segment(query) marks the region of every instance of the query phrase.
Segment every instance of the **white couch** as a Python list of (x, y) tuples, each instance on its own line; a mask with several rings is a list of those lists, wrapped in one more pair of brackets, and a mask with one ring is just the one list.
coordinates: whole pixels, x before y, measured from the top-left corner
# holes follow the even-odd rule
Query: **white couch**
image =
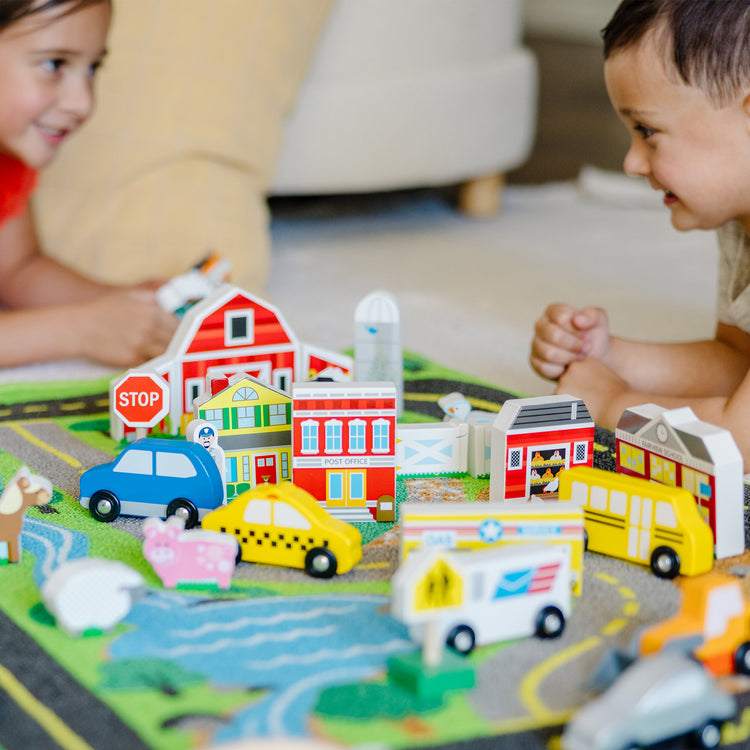
[(471, 214), (493, 213), (498, 207), (502, 173), (520, 165), (529, 155), (535, 132), (538, 73), (533, 55), (521, 45), (522, 0), (336, 0), (320, 39), (314, 59), (286, 124), (279, 158), (270, 191), (271, 195), (293, 195), (362, 192), (464, 183), (459, 203)]

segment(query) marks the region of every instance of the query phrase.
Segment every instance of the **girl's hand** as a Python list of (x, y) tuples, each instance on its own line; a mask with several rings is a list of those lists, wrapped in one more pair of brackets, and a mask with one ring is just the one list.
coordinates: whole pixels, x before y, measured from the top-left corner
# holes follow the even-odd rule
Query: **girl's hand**
[(591, 307), (578, 310), (566, 304), (556, 303), (547, 307), (542, 316), (535, 324), (535, 333), (531, 344), (530, 363), (534, 370), (543, 377), (550, 379), (558, 379), (572, 362), (588, 357), (604, 360), (609, 349), (609, 334), (608, 321), (605, 311), (600, 308)]
[(166, 349), (179, 322), (175, 316), (162, 310), (157, 303), (155, 292), (140, 288), (110, 292), (92, 301), (81, 304), (78, 312), (81, 320), (80, 333), (81, 356), (96, 362), (118, 367), (133, 367), (161, 354)]

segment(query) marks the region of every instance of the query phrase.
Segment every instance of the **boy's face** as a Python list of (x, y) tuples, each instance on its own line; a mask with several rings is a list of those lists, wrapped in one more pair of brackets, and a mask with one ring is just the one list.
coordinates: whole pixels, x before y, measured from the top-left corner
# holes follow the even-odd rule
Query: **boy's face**
[(714, 229), (732, 219), (738, 219), (750, 234), (750, 121), (742, 99), (722, 108), (716, 108), (699, 88), (687, 85), (679, 78), (676, 70), (669, 70), (657, 35), (651, 32), (637, 44), (616, 52), (605, 62), (605, 81), (612, 105), (631, 135), (631, 145), (625, 158), (624, 169), (627, 174), (646, 177), (654, 189), (664, 191), (664, 204), (670, 209), (672, 225), (679, 230)]
[(86, 120), (92, 109), (94, 100), (93, 85), (94, 74), (105, 54), (106, 37), (110, 20), (110, 3), (98, 2), (70, 13), (67, 4), (23, 18), (0, 33), (0, 150), (13, 154), (29, 166), (37, 169), (46, 166), (54, 157), (59, 145)]

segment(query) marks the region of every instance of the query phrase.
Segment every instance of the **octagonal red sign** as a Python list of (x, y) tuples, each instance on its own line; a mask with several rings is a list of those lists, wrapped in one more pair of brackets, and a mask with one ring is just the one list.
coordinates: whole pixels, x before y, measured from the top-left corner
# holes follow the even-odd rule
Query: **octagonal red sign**
[(153, 427), (167, 415), (169, 410), (169, 387), (167, 382), (160, 376), (155, 373), (147, 372), (128, 371), (115, 386), (112, 392), (112, 407), (114, 412), (128, 427)]

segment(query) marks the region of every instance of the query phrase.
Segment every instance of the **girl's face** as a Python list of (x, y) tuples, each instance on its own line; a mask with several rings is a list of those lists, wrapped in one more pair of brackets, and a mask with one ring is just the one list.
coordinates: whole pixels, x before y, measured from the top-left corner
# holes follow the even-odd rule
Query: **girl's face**
[(686, 85), (675, 71), (668, 70), (659, 36), (652, 31), (637, 44), (616, 52), (605, 62), (605, 80), (612, 105), (631, 135), (631, 144), (624, 161), (624, 169), (627, 174), (646, 177), (653, 188), (664, 192), (664, 203), (670, 211), (673, 226), (679, 230), (714, 229), (730, 220), (739, 220), (750, 235), (750, 119), (744, 98), (718, 109), (699, 88)]
[(94, 75), (106, 52), (105, 47), (111, 12), (110, 2), (97, 2), (71, 12), (68, 3), (23, 18), (0, 32), (0, 150), (15, 156), (32, 168), (39, 169), (50, 163), (63, 141), (84, 122), (92, 111), (94, 100)]

